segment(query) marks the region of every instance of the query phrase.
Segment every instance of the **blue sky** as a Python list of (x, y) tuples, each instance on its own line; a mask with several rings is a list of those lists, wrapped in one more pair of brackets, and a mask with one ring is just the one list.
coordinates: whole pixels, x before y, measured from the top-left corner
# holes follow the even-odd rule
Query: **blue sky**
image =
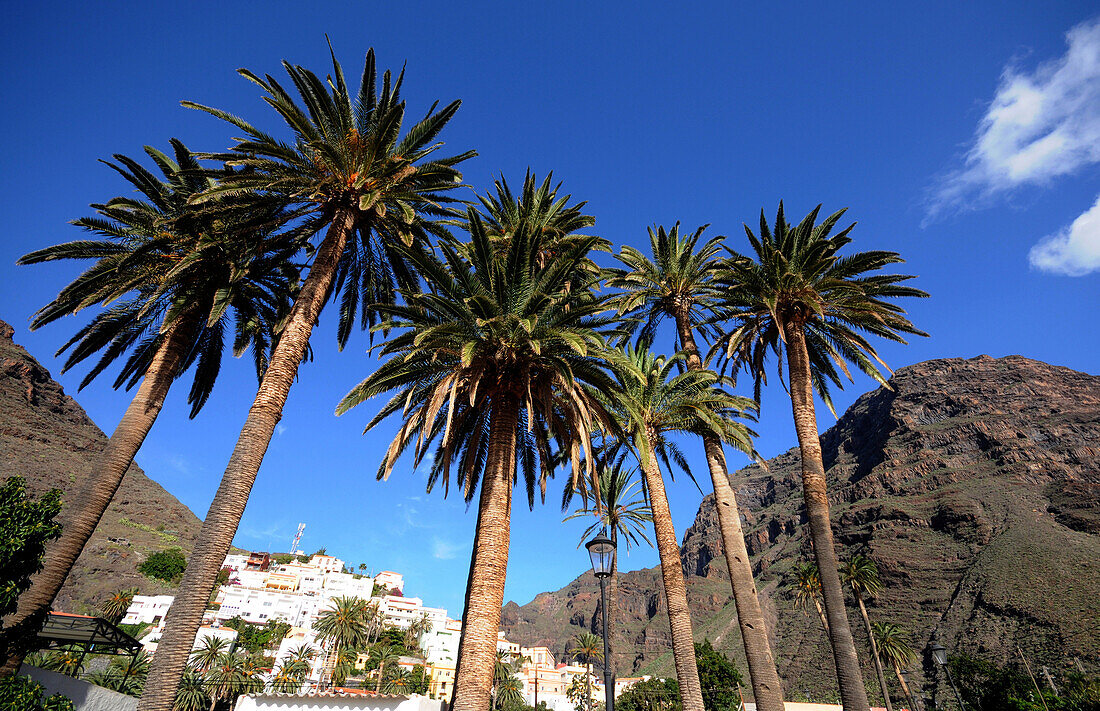
[[(465, 102), (443, 137), (454, 151), (475, 148), (481, 156), (465, 165), (466, 181), (483, 191), (499, 173), (518, 183), (528, 166), (541, 175), (551, 170), (597, 218), (597, 231), (615, 243), (643, 246), (648, 224), (705, 224), (740, 245), (742, 225), (785, 200), (789, 215), (799, 217), (821, 202), (827, 212), (848, 206), (857, 247), (898, 250), (931, 298), (910, 306), (913, 320), (932, 335), (906, 346), (883, 345), (881, 352), (892, 367), (938, 357), (1021, 354), (1093, 373), (1100, 372), (1096, 313), (1100, 282), (1100, 26), (1091, 3), (844, 3), (837, 6), (704, 3), (670, 12), (668, 4), (638, 3), (625, 10), (607, 4), (321, 3), (193, 3), (18, 5), (8, 8), (0, 51), (4, 67), (0, 194), (7, 222), (0, 243), (0, 317), (14, 325), (21, 342), (74, 394), (82, 369), (62, 376), (53, 352), (83, 322), (80, 316), (28, 334), (27, 319), (77, 273), (77, 265), (14, 266), (21, 253), (79, 236), (66, 222), (125, 190), (117, 176), (95, 160), (180, 138), (197, 151), (225, 149), (233, 132), (213, 118), (179, 107), (183, 98), (228, 109), (273, 130), (279, 125), (254, 88), (234, 73), (237, 66), (278, 75), (282, 58), (325, 72), (327, 32), (348, 74), (357, 77), (366, 48), (374, 46), (382, 66), (407, 65), (406, 97), (414, 115), (436, 100)], [(315, 361), (302, 368), (235, 541), (250, 549), (286, 549), (299, 521), (307, 524), (302, 546), (407, 575), (407, 591), (459, 615), (474, 519), (459, 499), (424, 494), (422, 477), (407, 468), (381, 484), (372, 477), (392, 428), (360, 435), (373, 410), (370, 404), (337, 419), (335, 403), (373, 367), (361, 334), (338, 354), (331, 313), (314, 333)], [(183, 387), (174, 392), (137, 459), (145, 471), (199, 514), (206, 512), (256, 386), (249, 362), (229, 361), (207, 407), (195, 421), (187, 421)], [(555, 487), (546, 506), (515, 508), (507, 598), (522, 602), (567, 583), (588, 564), (576, 547), (582, 523), (561, 524)], [(785, 393), (775, 384), (764, 399), (758, 448), (769, 457), (795, 444)], [(129, 401), (104, 378), (76, 396), (95, 421), (110, 432)], [(670, 489), (678, 533), (691, 523), (701, 495), (680, 479)], [(861, 376), (836, 398), (841, 409), (873, 384)], [(647, 548), (621, 560), (629, 569), (654, 565), (657, 555)]]

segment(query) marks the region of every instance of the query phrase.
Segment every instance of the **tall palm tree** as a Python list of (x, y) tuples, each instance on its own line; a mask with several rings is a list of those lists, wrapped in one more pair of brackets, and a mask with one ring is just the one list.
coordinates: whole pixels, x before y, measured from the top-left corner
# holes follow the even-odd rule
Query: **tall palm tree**
[(338, 339), (341, 346), (346, 342), (361, 306), (365, 322), (374, 318), (368, 304), (392, 302), (396, 285), (412, 286), (416, 279), (395, 246), (420, 243), (442, 230), (433, 220), (450, 200), (445, 193), (461, 184), (461, 174), (453, 167), (473, 154), (432, 159), (440, 144), (433, 141), (460, 106), (456, 100), (437, 112), (434, 108), (401, 137), (405, 106), (400, 94), (404, 72), (394, 80), (387, 70), (378, 91), (373, 49), (368, 52), (358, 93), (350, 93), (341, 68), (333, 55), (333, 75), (328, 83), (301, 66), (282, 63), (298, 93), (300, 104), (270, 74), (262, 78), (244, 69), (239, 72), (264, 90), (265, 98), (288, 126), (294, 141), (289, 144), (222, 110), (185, 102), (237, 126), (246, 136), (229, 152), (216, 157), (239, 169), (202, 199), (214, 200), (223, 194), (282, 200), (302, 222), (302, 229), (318, 234), (325, 231), (247, 417), (217, 493), (206, 516), (176, 598), (166, 618), (165, 633), (139, 707), (143, 711), (168, 711), (186, 660), (189, 642), (196, 632), (219, 569), (230, 546), (250, 492), (303, 357), (307, 354), (311, 332), (327, 299), (339, 299)]
[[(626, 268), (610, 270), (609, 286), (622, 290), (614, 300), (623, 318), (642, 324), (641, 337), (645, 343), (652, 343), (658, 325), (666, 318), (673, 321), (680, 349), (685, 353), (688, 370), (703, 370), (704, 366), (695, 338), (696, 330), (705, 336), (714, 334), (707, 324), (713, 321), (721, 296), (717, 282), (721, 269), (721, 247), (724, 237), (716, 236), (699, 245), (705, 226), (688, 235), (681, 235), (678, 222), (669, 230), (662, 226), (649, 230), (651, 256), (626, 245), (616, 257)], [(755, 701), (762, 711), (784, 711), (782, 691), (743, 533), (735, 493), (730, 483), (724, 451), (718, 436), (703, 434), (702, 441), (712, 483), (724, 551)]]
[(221, 657), (229, 652), (230, 642), (224, 638), (206, 635), (198, 648), (193, 651), (190, 656), (191, 667), (198, 672), (207, 672), (214, 666)]
[(730, 329), (720, 342), (725, 354), (754, 378), (757, 403), (769, 353), (777, 357), (781, 378), (784, 354), (794, 421), (801, 454), (803, 490), (818, 568), (842, 702), (850, 711), (865, 711), (869, 708), (856, 651), (846, 614), (830, 522), (825, 473), (813, 399), (815, 390), (832, 411), (829, 383), (841, 387), (840, 371), (850, 376), (846, 362), (851, 362), (884, 386), (887, 382), (875, 363), (881, 361), (865, 333), (904, 343), (903, 333), (923, 335), (906, 317), (903, 309), (889, 301), (894, 298), (927, 296), (924, 292), (902, 284), (911, 276), (873, 273), (902, 260), (896, 252), (874, 251), (843, 255), (839, 252), (850, 243), (853, 225), (835, 234), (830, 234), (845, 210), (838, 211), (816, 225), (820, 205), (795, 226), (787, 224), (781, 203), (775, 224), (770, 228), (762, 211), (758, 236), (745, 226), (753, 255), (732, 254), (719, 284), (724, 292), (723, 315), (730, 321)]
[(571, 657), (575, 660), (584, 662), (586, 667), (586, 683), (587, 705), (590, 711), (592, 708), (591, 669), (593, 661), (602, 661), (604, 657), (602, 649), (602, 638), (592, 633), (582, 633), (574, 636), (573, 645), (568, 651)]
[(405, 304), (379, 307), (386, 319), (384, 326), (396, 332), (380, 348), (385, 361), (338, 404), (338, 415), (381, 393), (394, 393), (366, 429), (399, 412), (404, 419), (379, 467), (378, 478), (387, 478), (403, 451), (411, 445), (417, 467), (435, 442), (434, 455), (426, 480), (429, 492), (440, 482), (447, 494), (452, 466), (467, 503), (481, 489), (456, 671), (454, 707), (457, 711), (483, 711), (489, 704), (507, 564), (512, 490), (520, 472), (533, 508), (537, 488), (543, 495), (555, 461), (550, 442), (570, 454), (573, 478), (581, 476), (581, 457), (591, 458), (591, 435), (604, 423), (603, 408), (591, 392), (610, 392), (613, 382), (601, 365), (605, 339), (600, 333), (613, 322), (586, 287), (573, 279), (596, 238), (585, 239), (543, 261), (540, 257), (545, 240), (527, 228), (513, 234), (506, 251), (497, 251), (475, 209), (467, 212), (472, 241), (467, 250), (442, 241), (437, 254), (408, 249), (408, 259), (427, 282), (425, 293), (404, 292)]
[[(583, 532), (580, 545), (587, 541), (598, 531), (606, 529), (617, 550), (621, 535), (624, 551), (641, 541), (653, 546), (646, 533), (646, 527), (652, 523), (652, 513), (644, 493), (634, 478), (635, 469), (627, 469), (621, 460), (611, 461), (602, 453), (597, 455), (597, 491), (590, 491), (593, 487), (582, 484), (582, 489), (587, 489), (582, 499), (584, 505), (563, 520), (592, 516), (596, 520)], [(615, 672), (614, 637), (619, 625), (611, 625), (611, 616), (617, 608), (618, 578), (618, 552), (613, 559), (608, 584), (608, 609), (600, 612), (608, 615), (608, 648), (610, 669)], [(564, 490), (562, 510), (568, 510), (574, 491), (568, 482)]]
[(710, 434), (742, 451), (752, 453), (751, 431), (735, 420), (754, 407), (752, 401), (731, 395), (722, 389), (725, 380), (709, 370), (689, 370), (675, 374), (685, 357), (682, 353), (670, 358), (654, 355), (642, 344), (624, 351), (617, 360), (617, 394), (609, 403), (642, 469), (653, 517), (654, 530), (667, 602), (675, 665), (685, 711), (703, 711), (703, 702), (695, 659), (692, 626), (686, 595), (686, 586), (660, 465), (671, 474), (673, 461), (690, 475), (685, 457), (667, 435), (676, 432), (698, 435)]
[(874, 597), (881, 593), (883, 589), (877, 566), (871, 558), (862, 554), (857, 554), (850, 557), (840, 568), (841, 581), (849, 586), (858, 605), (872, 651), (874, 666), (887, 711), (893, 711), (873, 630), (864, 603), (864, 597)]
[(413, 653), (420, 651), (421, 647), (421, 640), (424, 635), (431, 631), (433, 625), (430, 617), (427, 613), (423, 613), (411, 622), (404, 632), (405, 640), (405, 647), (408, 652)]
[(876, 645), (877, 655), (892, 666), (901, 687), (911, 708), (915, 708), (914, 699), (901, 670), (916, 663), (918, 659), (917, 652), (910, 647), (908, 634), (899, 627), (890, 623), (875, 622), (872, 626), (874, 640)]
[[(284, 217), (279, 209), (261, 201), (245, 209), (238, 200), (220, 199), (204, 210), (195, 209), (190, 200), (216, 184), (184, 144), (172, 138), (173, 158), (149, 146), (144, 150), (156, 165), (160, 177), (131, 158), (116, 154), (114, 163), (104, 161), (140, 192), (140, 197), (117, 197), (104, 204), (92, 204), (98, 215), (73, 222), (96, 237), (57, 245), (22, 256), (20, 265), (66, 260), (90, 260), (94, 263), (32, 317), (32, 330), (94, 305), (107, 306), (57, 351), (70, 351), (63, 372), (99, 353), (100, 357), (79, 385), (81, 389), (128, 352), (113, 387), (138, 388), (130, 404), (79, 490), (73, 492), (64, 514), (61, 537), (47, 549), (42, 569), (19, 601), (19, 609), (7, 622), (7, 637), (18, 637), (37, 628), (113, 497), (159, 413), (173, 381), (194, 365), (194, 376), (188, 398), (194, 418), (209, 397), (218, 374), (227, 336), (231, 336), (235, 356), (251, 349), (259, 378), (266, 368), (268, 355), (296, 287), (297, 269), (288, 261), (300, 248), (293, 235), (272, 233)], [(2, 673), (18, 668), (18, 655), (7, 655)], [(232, 213), (224, 212), (230, 204), (238, 208)]]
[(366, 645), (369, 631), (367, 601), (358, 597), (340, 596), (332, 599), (329, 607), (322, 611), (313, 625), (317, 641), (327, 648), (328, 654), (339, 662), (339, 655), (346, 650), (359, 648)]
[(792, 569), (792, 585), (795, 590), (795, 600), (797, 605), (804, 610), (809, 604), (813, 604), (819, 617), (824, 632), (828, 634), (828, 622), (820, 603), (821, 589), (821, 583), (816, 564), (806, 561), (794, 565)]
[(125, 616), (138, 590), (137, 588), (126, 588), (117, 590), (108, 597), (100, 606), (100, 610), (106, 620), (116, 624)]

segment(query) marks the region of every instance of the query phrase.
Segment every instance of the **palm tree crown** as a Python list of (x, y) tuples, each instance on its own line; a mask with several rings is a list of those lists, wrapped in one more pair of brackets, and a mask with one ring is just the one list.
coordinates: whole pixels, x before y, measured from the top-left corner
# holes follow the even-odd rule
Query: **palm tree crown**
[(765, 364), (769, 350), (776, 355), (782, 375), (782, 361), (779, 357), (788, 323), (804, 329), (813, 386), (835, 416), (828, 384), (842, 387), (841, 373), (850, 378), (846, 362), (851, 362), (882, 385), (888, 385), (878, 366), (886, 367), (864, 333), (905, 344), (903, 334), (926, 335), (909, 321), (903, 309), (888, 300), (904, 297), (927, 297), (925, 292), (902, 284), (913, 276), (869, 273), (904, 261), (896, 252), (870, 251), (841, 256), (840, 251), (852, 241), (849, 235), (855, 223), (835, 234), (830, 234), (846, 210), (841, 209), (816, 225), (820, 205), (794, 227), (786, 221), (781, 202), (775, 222), (770, 229), (762, 211), (758, 236), (744, 226), (753, 251), (751, 257), (732, 253), (720, 282), (724, 295), (724, 316), (734, 324), (722, 340), (724, 352), (754, 377), (756, 399), (760, 401), (760, 384), (766, 382)]
[(457, 201), (444, 194), (461, 185), (461, 175), (454, 166), (476, 154), (472, 151), (445, 158), (430, 158), (443, 144), (434, 141), (461, 104), (456, 100), (436, 112), (436, 105), (401, 137), (406, 105), (401, 95), (404, 70), (395, 79), (385, 70), (379, 92), (373, 48), (367, 53), (360, 86), (354, 96), (349, 90), (340, 63), (332, 56), (333, 74), (324, 81), (306, 68), (283, 61), (300, 103), (271, 75), (260, 77), (245, 68), (238, 72), (265, 91), (264, 99), (280, 115), (295, 138), (288, 144), (230, 113), (192, 102), (183, 105), (203, 110), (236, 126), (246, 134), (230, 151), (212, 156), (241, 169), (205, 195), (207, 199), (222, 194), (260, 194), (277, 197), (293, 207), (295, 216), (306, 217), (310, 231), (318, 231), (339, 217), (350, 219), (353, 234), (340, 258), (331, 292), (341, 298), (338, 332), (339, 345), (344, 346), (360, 310), (363, 326), (374, 321), (373, 303), (392, 303), (397, 286), (413, 288), (416, 279), (395, 245), (426, 241), (430, 236), (447, 234), (434, 218), (451, 214), (446, 205)]
[(332, 599), (330, 607), (322, 611), (313, 625), (319, 642), (330, 644), (332, 649), (336, 651), (364, 646), (368, 635), (367, 610), (367, 602), (359, 597), (338, 596)]
[(467, 213), (473, 233), (468, 260), (451, 244), (440, 244), (443, 259), (425, 252), (409, 252), (409, 258), (424, 278), (428, 288), (422, 293), (406, 292), (404, 304), (380, 307), (386, 315), (386, 327), (403, 331), (382, 345), (381, 354), (390, 358), (345, 397), (336, 410), (339, 415), (377, 394), (397, 392), (368, 425), (368, 431), (392, 413), (403, 413), (404, 421), (379, 467), (378, 478), (387, 478), (401, 453), (412, 444), (417, 467), (434, 439), (437, 444), (428, 479), (429, 491), (441, 479), (445, 490), (449, 489), (451, 465), (457, 461), (459, 481), (466, 501), (473, 497), (487, 453), (491, 411), (500, 406), (515, 407), (520, 413), (515, 428), (516, 463), (524, 477), (530, 506), (534, 504), (536, 487), (544, 495), (554, 459), (550, 443), (553, 438), (572, 458), (574, 479), (580, 475), (582, 454), (591, 462), (590, 436), (604, 420), (603, 408), (590, 391), (610, 393), (613, 383), (602, 368), (603, 335), (613, 322), (596, 299), (583, 289), (568, 290), (563, 282), (586, 257), (594, 237), (582, 241), (540, 266), (537, 237), (525, 229), (514, 235), (505, 254), (497, 254), (479, 216), (472, 209)]
[[(620, 534), (626, 550), (640, 541), (652, 546), (645, 529), (652, 521), (652, 513), (639, 483), (634, 477), (636, 470), (625, 467), (622, 460), (608, 461), (598, 455), (596, 487), (589, 485), (586, 480), (581, 482), (581, 487), (587, 487), (585, 502), (582, 507), (563, 520), (594, 515), (594, 520), (582, 534), (580, 546), (602, 528), (610, 531), (617, 544)], [(563, 510), (567, 509), (574, 493), (573, 487), (567, 483), (563, 496)], [(591, 504), (586, 500), (591, 497)]]
[(63, 373), (99, 351), (103, 354), (80, 383), (81, 389), (126, 352), (131, 352), (112, 385), (129, 389), (138, 383), (173, 325), (188, 322), (184, 355), (176, 370), (177, 377), (197, 362), (189, 400), (193, 418), (207, 401), (217, 376), (227, 335), (231, 334), (234, 356), (251, 349), (258, 377), (263, 376), (269, 353), (296, 288), (297, 268), (289, 261), (300, 248), (292, 233), (274, 233), (286, 217), (267, 202), (245, 209), (242, 202), (223, 198), (202, 211), (190, 203), (201, 193), (219, 185), (181, 141), (172, 138), (174, 159), (149, 146), (144, 149), (162, 174), (162, 179), (128, 156), (115, 154), (117, 164), (104, 161), (137, 189), (145, 199), (117, 197), (104, 204), (92, 204), (99, 216), (80, 218), (73, 223), (101, 238), (64, 243), (38, 250), (19, 258), (22, 265), (69, 259), (94, 260), (94, 264), (36, 313), (30, 325), (33, 330), (94, 304), (109, 305), (62, 346), (57, 355), (71, 349)]

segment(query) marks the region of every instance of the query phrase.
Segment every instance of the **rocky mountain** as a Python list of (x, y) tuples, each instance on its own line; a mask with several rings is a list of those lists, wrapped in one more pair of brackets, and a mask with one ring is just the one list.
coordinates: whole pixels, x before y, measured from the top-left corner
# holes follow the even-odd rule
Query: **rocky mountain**
[[(943, 645), (1004, 663), (1021, 651), (1033, 662), (1063, 669), (1076, 657), (1094, 670), (1100, 665), (1100, 378), (1012, 355), (1001, 359), (981, 358), (934, 360), (899, 369), (889, 384), (862, 396), (821, 438), (830, 485), (834, 528), (841, 558), (862, 551), (877, 561), (886, 590), (868, 604), (871, 621), (889, 621), (909, 631), (914, 647), (924, 651), (935, 628)], [(798, 448), (767, 461), (767, 472), (756, 465), (733, 473), (748, 544), (771, 629), (777, 662), (788, 693), (827, 697), (836, 692), (829, 646), (817, 618), (798, 609), (788, 585), (791, 566), (811, 556), (801, 494)], [(708, 637), (745, 667), (712, 498), (708, 495), (683, 538), (682, 555), (697, 638)], [(614, 655), (619, 675), (645, 670), (671, 674), (667, 619), (657, 568), (623, 574), (619, 604), (611, 617), (619, 632)], [(547, 644), (561, 656), (571, 635), (593, 627), (599, 588), (589, 572), (557, 592), (540, 594), (528, 605), (506, 604), (502, 626), (514, 642)], [(858, 611), (848, 611), (865, 663), (871, 661)], [(933, 670), (927, 653), (923, 655), (926, 680)], [(874, 670), (864, 668), (869, 684)]]
[[(13, 342), (14, 328), (0, 320), (0, 478), (16, 475), (26, 478), (30, 490), (39, 493), (57, 487), (67, 496), (75, 492), (89, 473), (97, 453), (106, 445), (107, 437), (84, 411), (25, 349)], [(111, 592), (122, 587), (138, 587), (142, 594), (165, 594), (173, 588), (137, 573), (137, 566), (152, 552), (178, 546), (189, 555), (201, 523), (193, 513), (149, 477), (135, 464), (130, 467), (119, 490), (54, 604), (54, 609), (73, 612), (90, 612)]]

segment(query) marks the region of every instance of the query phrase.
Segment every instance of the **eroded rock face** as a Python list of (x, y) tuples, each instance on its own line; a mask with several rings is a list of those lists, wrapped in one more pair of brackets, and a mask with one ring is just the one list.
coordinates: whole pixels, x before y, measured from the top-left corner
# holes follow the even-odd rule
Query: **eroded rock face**
[[(79, 406), (27, 351), (13, 342), (14, 328), (0, 320), (0, 477), (19, 475), (27, 479), (29, 489), (39, 494), (51, 488), (61, 489), (68, 501), (88, 475), (96, 457), (108, 439)], [(91, 611), (111, 592), (122, 587), (139, 587), (143, 594), (162, 594), (173, 589), (139, 574), (136, 567), (152, 552), (177, 545), (189, 554), (202, 522), (185, 506), (147, 477), (136, 464), (130, 466), (115, 498), (89, 542), (53, 606), (57, 610), (82, 613)]]
[[(1003, 662), (1020, 646), (1031, 659), (1057, 668), (1077, 657), (1087, 665), (1100, 666), (1100, 378), (1017, 356), (998, 358), (932, 360), (897, 370), (889, 390), (881, 388), (861, 396), (821, 439), (830, 485), (834, 528), (841, 557), (861, 552), (876, 560), (887, 590), (868, 605), (872, 621), (890, 621), (909, 631), (915, 647), (925, 649), (934, 627), (945, 645)], [(792, 564), (811, 557), (801, 495), (798, 449), (768, 461), (768, 472), (752, 466), (730, 476), (739, 500), (747, 543), (771, 630), (779, 669), (787, 687), (827, 695), (835, 690), (830, 649), (815, 616), (796, 609), (787, 581)], [(683, 534), (682, 557), (698, 637), (708, 636), (745, 668), (712, 497), (704, 498), (694, 524)], [(615, 656), (620, 675), (643, 669), (671, 670), (664, 605), (645, 604), (661, 591), (657, 568), (624, 575), (617, 624), (624, 631)], [(524, 607), (513, 606), (505, 628), (510, 638), (528, 644), (535, 636), (560, 653), (572, 634), (591, 627), (592, 616), (562, 617), (554, 610), (585, 604), (597, 587), (588, 573), (560, 591), (543, 594)], [(857, 611), (848, 611), (865, 662), (870, 656)], [(536, 603), (545, 613), (532, 614)]]

